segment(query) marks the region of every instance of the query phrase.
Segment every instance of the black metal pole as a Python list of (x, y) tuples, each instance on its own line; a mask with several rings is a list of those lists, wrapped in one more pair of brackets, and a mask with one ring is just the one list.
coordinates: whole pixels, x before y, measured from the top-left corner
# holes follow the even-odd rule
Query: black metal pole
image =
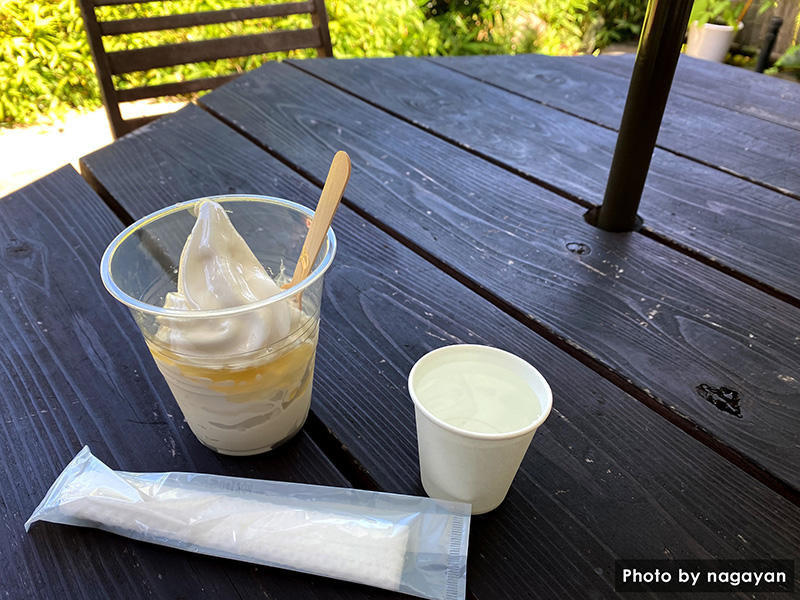
[(770, 27), (765, 39), (764, 43), (760, 51), (755, 69), (756, 72), (761, 73), (770, 66), (770, 57), (780, 29), (783, 23), (783, 19), (779, 17), (773, 17), (770, 22)]
[(588, 220), (602, 229), (619, 232), (632, 231), (637, 225), (637, 211), (662, 118), (687, 26), (693, 0), (649, 0), (646, 16), (639, 42), (635, 64), (602, 206), (586, 215)]

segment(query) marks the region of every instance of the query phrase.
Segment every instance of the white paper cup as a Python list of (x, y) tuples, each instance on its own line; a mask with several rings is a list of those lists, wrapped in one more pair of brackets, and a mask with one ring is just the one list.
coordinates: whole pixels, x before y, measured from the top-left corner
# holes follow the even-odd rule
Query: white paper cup
[(552, 392), (545, 378), (533, 367), (521, 358), (502, 350), (481, 345), (454, 345), (437, 349), (423, 356), (414, 366), (409, 375), (409, 392), (415, 406), (421, 477), (424, 489), (430, 497), (472, 504), (472, 514), (481, 514), (494, 509), (502, 502), (508, 491), (536, 430), (545, 421), (552, 407)]

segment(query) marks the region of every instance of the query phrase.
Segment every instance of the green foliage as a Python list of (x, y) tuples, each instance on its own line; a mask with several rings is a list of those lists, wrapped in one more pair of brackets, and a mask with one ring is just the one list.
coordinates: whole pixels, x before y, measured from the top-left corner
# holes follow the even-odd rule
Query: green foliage
[(800, 79), (800, 45), (795, 44), (789, 47), (785, 53), (778, 59), (772, 67), (765, 72), (769, 74), (776, 74), (780, 72), (791, 74), (798, 79)]
[(800, 45), (791, 46), (776, 62), (774, 66), (783, 70), (800, 71)]
[(26, 0), (5, 0), (0, 6), (0, 47), (2, 54), (0, 65), (0, 123), (28, 123), (50, 114), (60, 114), (71, 107), (93, 108), (100, 105), (99, 94), (89, 49), (84, 40), (77, 0), (30, 2)]
[(434, 55), (439, 44), (437, 26), (426, 20), (422, 11), (413, 0), (327, 0), (326, 4), (329, 18), (329, 26), (334, 54), (337, 58), (384, 57), (399, 55)]
[(701, 26), (707, 23), (716, 23), (723, 24), (736, 28), (738, 21), (738, 17), (744, 5), (744, 2), (732, 2), (729, 0), (695, 0), (690, 17), (689, 22)]
[(546, 24), (546, 28), (540, 39), (541, 47), (544, 52), (550, 54), (573, 54), (579, 52), (592, 52), (612, 44), (638, 38), (647, 8), (647, 0), (541, 0), (534, 3), (534, 10), (539, 19)]
[(494, 39), (495, 25), (503, 20), (498, 6), (494, 6), (490, 0), (422, 0), (421, 6), (427, 19), (438, 29), (439, 44), (434, 53), (444, 55), (489, 54), (502, 53), (505, 49), (502, 43)]
[(328, 0), (327, 7), (334, 54), (340, 58), (365, 57), (381, 57), (397, 55), (448, 55), (510, 53), (517, 51), (530, 51), (534, 46), (531, 38), (511, 31), (505, 25), (504, 14), (515, 15), (515, 4), (507, 0), (432, 0), (418, 4), (413, 0)]
[(645, 16), (647, 5), (646, 0), (611, 0), (604, 2), (598, 2), (596, 10), (602, 20), (602, 26), (598, 30), (594, 43), (595, 49), (605, 47), (612, 43), (627, 41), (633, 39), (638, 39)]
[[(701, 26), (707, 23), (713, 23), (727, 25), (736, 29), (740, 20), (740, 16), (743, 17), (749, 8), (745, 0), (736, 1), (726, 0), (695, 0), (689, 20), (690, 23), (696, 23)], [(759, 8), (759, 15), (777, 4), (776, 0), (772, 1), (762, 2)]]

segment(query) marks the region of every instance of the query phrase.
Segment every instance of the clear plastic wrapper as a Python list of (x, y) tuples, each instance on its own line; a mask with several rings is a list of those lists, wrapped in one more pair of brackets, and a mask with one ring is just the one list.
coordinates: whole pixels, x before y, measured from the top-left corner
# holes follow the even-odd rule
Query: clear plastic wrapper
[(63, 471), (25, 524), (26, 532), (36, 520), (97, 528), (128, 537), (180, 549), (356, 582), (436, 600), (457, 600), (465, 598), (467, 549), (470, 520), (470, 505), (427, 498), (322, 486), (186, 473), (138, 473), (113, 471), (84, 447)]

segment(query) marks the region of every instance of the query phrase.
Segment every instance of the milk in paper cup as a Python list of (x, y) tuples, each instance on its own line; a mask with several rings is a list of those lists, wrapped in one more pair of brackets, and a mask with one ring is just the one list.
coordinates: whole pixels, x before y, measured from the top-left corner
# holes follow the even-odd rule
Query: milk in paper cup
[(423, 356), (414, 366), (409, 375), (408, 388), (415, 407), (422, 486), (431, 497), (468, 503), (472, 505), (472, 514), (481, 514), (493, 510), (503, 501), (537, 429), (545, 421), (552, 407), (552, 393), (546, 380), (536, 369), (519, 357), (499, 349), (477, 345), (454, 345), (437, 349)]

